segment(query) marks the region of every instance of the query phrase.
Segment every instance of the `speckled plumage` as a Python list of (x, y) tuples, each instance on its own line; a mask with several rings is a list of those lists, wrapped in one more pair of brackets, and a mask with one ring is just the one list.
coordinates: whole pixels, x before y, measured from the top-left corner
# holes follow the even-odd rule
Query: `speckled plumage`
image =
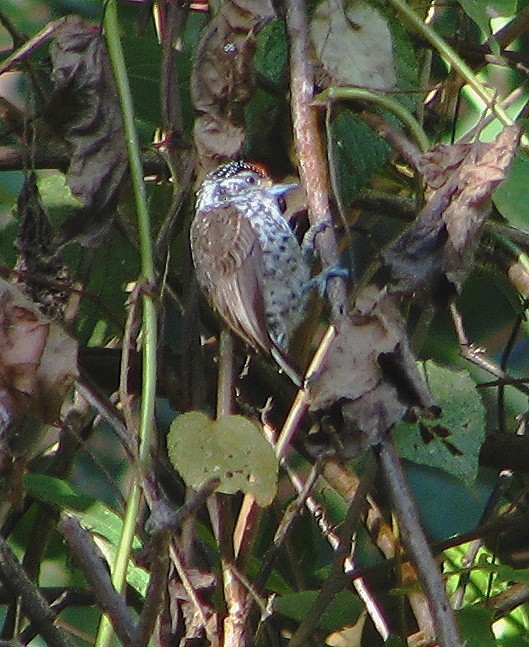
[(282, 354), (287, 352), (292, 332), (300, 323), (304, 316), (307, 299), (306, 289), (309, 279), (309, 269), (296, 238), (282, 214), (277, 200), (291, 185), (274, 185), (260, 168), (241, 162), (233, 162), (222, 166), (207, 175), (198, 192), (195, 217), (191, 226), (190, 236), (193, 259), (199, 283), (210, 299), (215, 308), (232, 329), (254, 349), (277, 350)]

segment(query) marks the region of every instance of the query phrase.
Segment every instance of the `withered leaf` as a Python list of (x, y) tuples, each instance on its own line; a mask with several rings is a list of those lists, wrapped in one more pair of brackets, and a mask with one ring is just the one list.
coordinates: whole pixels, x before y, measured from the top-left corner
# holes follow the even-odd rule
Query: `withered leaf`
[(382, 256), (391, 273), (391, 290), (404, 294), (423, 292), (435, 295), (442, 284), (453, 285), (457, 290), (472, 268), (474, 253), (482, 226), (490, 210), (490, 198), (494, 190), (505, 178), (516, 151), (521, 131), (516, 125), (504, 129), (493, 143), (483, 143), (444, 145), (437, 146), (423, 155), (417, 167), (427, 183), (426, 198), (427, 202), (414, 223), (391, 245), (386, 249)]
[(100, 28), (85, 22), (77, 16), (69, 16), (57, 34), (50, 49), (52, 65), (52, 79), (55, 85), (55, 90), (46, 116), (69, 146), (71, 156), (67, 176), (72, 193), (82, 201), (83, 208), (75, 213), (65, 224), (61, 244), (73, 238), (89, 243), (109, 223), (115, 209), (120, 185), (127, 167), (127, 157), (119, 102), (104, 40)]
[(45, 210), (41, 202), (35, 175), (31, 173), (26, 180), (17, 200), (17, 210), (20, 222), (16, 244), (19, 254), (13, 273), (14, 279), (39, 307), (42, 313), (54, 319), (62, 319), (68, 300), (67, 286), (71, 285), (71, 278), (67, 267), (62, 264), (58, 255), (54, 253), (54, 232)]
[(11, 421), (27, 414), (49, 424), (57, 421), (62, 403), (68, 390), (77, 376), (77, 343), (66, 334), (62, 328), (42, 315), (34, 304), (16, 287), (0, 278), (0, 390), (10, 402), (10, 409), (7, 413)]
[(398, 307), (399, 299), (373, 287), (367, 287), (360, 293), (350, 314), (336, 323), (337, 332), (320, 372), (308, 385), (312, 411), (325, 409), (337, 402), (341, 402), (343, 414), (350, 434), (365, 441), (374, 442), (413, 407), (432, 409), (435, 405), (423, 377), (417, 367), (409, 346), (403, 319)]
[(202, 166), (208, 170), (223, 160), (239, 158), (244, 141), (243, 114), (242, 108), (253, 94), (253, 83), (251, 71), (252, 56), (255, 50), (255, 31), (276, 16), (271, 0), (227, 0), (211, 22), (197, 49), (196, 61), (191, 81), (191, 92), (194, 105), (199, 115), (195, 122), (194, 131), (195, 143)]
[(393, 62), (393, 44), (391, 34), (386, 19), (378, 11), (362, 1), (352, 3), (345, 0), (322, 0), (317, 6), (312, 16), (310, 27), (312, 43), (316, 54), (324, 70), (323, 85), (350, 85), (381, 90), (390, 90), (396, 85), (396, 77)]

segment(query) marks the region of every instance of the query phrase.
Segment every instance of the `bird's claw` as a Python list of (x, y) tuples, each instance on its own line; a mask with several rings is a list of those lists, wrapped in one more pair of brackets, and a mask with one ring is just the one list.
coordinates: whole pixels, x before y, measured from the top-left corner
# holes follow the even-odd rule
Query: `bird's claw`
[(309, 259), (314, 255), (315, 243), (316, 238), (319, 234), (324, 232), (328, 228), (334, 226), (330, 220), (324, 220), (318, 222), (310, 227), (303, 237), (302, 246), (302, 252), (305, 257)]
[(323, 298), (326, 293), (329, 280), (333, 278), (342, 278), (346, 280), (350, 278), (350, 270), (337, 264), (324, 270), (319, 274), (311, 279), (305, 286), (305, 290), (306, 292), (313, 289), (317, 289), (319, 296)]

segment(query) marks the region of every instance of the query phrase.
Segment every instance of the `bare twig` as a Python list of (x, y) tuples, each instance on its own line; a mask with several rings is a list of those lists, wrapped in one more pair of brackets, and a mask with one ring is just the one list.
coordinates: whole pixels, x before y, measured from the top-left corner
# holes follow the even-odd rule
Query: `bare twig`
[[(332, 223), (328, 193), (329, 183), (325, 156), (317, 123), (317, 114), (312, 105), (314, 83), (308, 26), (304, 0), (291, 0), (287, 3), (286, 22), (290, 44), (291, 102), (294, 141), (299, 161), (300, 178), (307, 194), (307, 201), (311, 224)], [(338, 248), (333, 228), (328, 227), (316, 237), (315, 242), (324, 268), (337, 266), (339, 262)], [(329, 280), (328, 293), (334, 319), (338, 319), (346, 311), (346, 288), (343, 278), (335, 277)]]
[(120, 640), (126, 645), (133, 643), (137, 638), (137, 628), (129, 612), (124, 597), (116, 591), (111, 581), (109, 572), (103, 557), (89, 534), (79, 523), (76, 518), (63, 515), (58, 525), (58, 529), (63, 535), (72, 553), (78, 558), (77, 562), (94, 593), (97, 603), (110, 619), (113, 627)]
[[(247, 624), (244, 618), (244, 610), (246, 603), (246, 592), (242, 583), (235, 573), (234, 523), (231, 497), (219, 493), (211, 496), (208, 500), (208, 509), (221, 557), (224, 593), (227, 610), (227, 614), (224, 623), (224, 643), (227, 647), (231, 645), (239, 645), (243, 647), (250, 644), (250, 638)], [(219, 369), (217, 403), (217, 418), (219, 419), (230, 414), (232, 410), (234, 375), (234, 340), (231, 332), (225, 327), (221, 334), (221, 340), (219, 352)]]
[[(324, 458), (317, 460), (311, 470), (309, 476), (299, 489), (298, 496), (294, 505), (286, 510), (275, 534), (272, 546), (263, 557), (260, 570), (255, 582), (256, 589), (260, 589), (265, 585), (274, 565), (276, 559), (282, 546), (292, 530), (308, 500), (312, 492), (314, 486), (323, 468)], [(292, 472), (288, 467), (287, 471)]]
[(162, 607), (165, 592), (167, 588), (167, 580), (169, 569), (169, 556), (168, 552), (170, 537), (169, 533), (163, 533), (154, 538), (151, 548), (150, 578), (145, 601), (139, 621), (136, 639), (132, 642), (131, 647), (145, 647), (148, 643), (151, 636), (154, 630), (155, 624)]
[[(339, 539), (330, 573), (325, 582), (310, 611), (299, 626), (290, 643), (291, 647), (303, 645), (313, 632), (321, 615), (337, 593), (350, 581), (344, 570), (345, 561), (351, 551), (351, 541), (357, 525), (367, 492), (371, 485), (376, 472), (376, 461), (372, 461), (367, 465), (358, 487), (352, 499), (346, 516), (340, 528)], [(383, 615), (370, 594), (365, 606), (373, 612), (375, 603), (376, 610), (373, 614), (377, 620), (383, 619)], [(390, 632), (384, 620), (379, 626), (383, 640), (389, 638)], [(361, 593), (368, 594), (367, 589), (363, 588)]]
[(20, 596), (24, 612), (38, 630), (50, 647), (73, 647), (74, 643), (65, 632), (54, 624), (55, 614), (39, 591), (37, 587), (29, 578), (2, 537), (0, 537), (0, 576), (6, 585), (15, 595)]
[(381, 467), (389, 487), (389, 491), (399, 522), (403, 543), (410, 556), (415, 567), (420, 581), (428, 597), (434, 626), (435, 636), (440, 647), (464, 647), (459, 634), (453, 610), (448, 602), (442, 576), (432, 554), (421, 527), (417, 510), (411, 493), (407, 484), (400, 460), (390, 439), (383, 438), (379, 447), (379, 456)]

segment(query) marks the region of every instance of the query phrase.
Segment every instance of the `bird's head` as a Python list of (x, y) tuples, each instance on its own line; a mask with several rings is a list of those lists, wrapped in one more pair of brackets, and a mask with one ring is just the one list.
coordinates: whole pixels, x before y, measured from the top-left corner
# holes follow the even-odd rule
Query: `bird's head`
[(197, 210), (221, 206), (228, 203), (249, 200), (253, 197), (269, 197), (278, 198), (299, 185), (295, 184), (273, 184), (269, 175), (259, 166), (241, 161), (234, 161), (222, 165), (212, 171), (206, 176), (199, 189), (197, 196)]

